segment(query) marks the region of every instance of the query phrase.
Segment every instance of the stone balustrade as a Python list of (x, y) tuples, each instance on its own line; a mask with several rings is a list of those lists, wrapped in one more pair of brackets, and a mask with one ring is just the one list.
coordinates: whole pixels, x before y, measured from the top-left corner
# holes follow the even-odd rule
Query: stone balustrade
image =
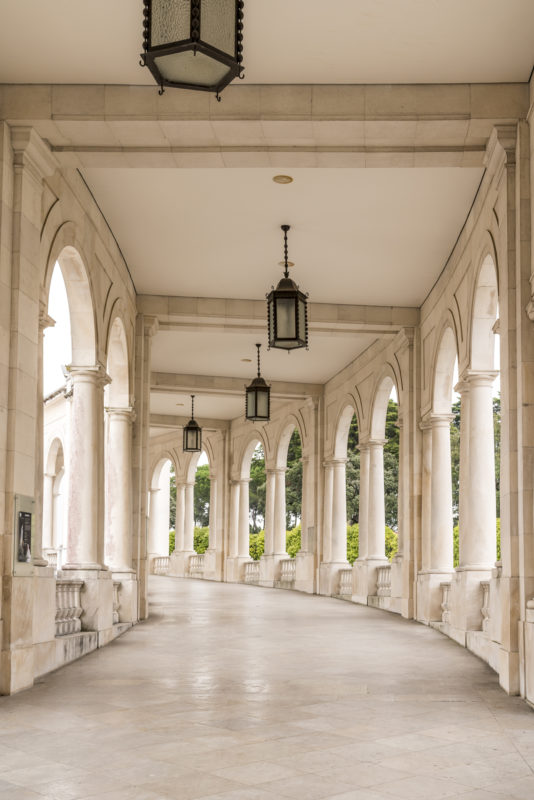
[(160, 556), (154, 558), (152, 568), (153, 574), (158, 575), (167, 575), (169, 570), (170, 560), (170, 556)]
[(81, 630), (81, 618), (82, 610), (80, 594), (85, 581), (78, 579), (69, 579), (61, 578), (56, 581), (56, 614), (55, 618), (56, 636), (63, 636), (69, 634), (76, 633)]
[(58, 551), (54, 549), (44, 549), (43, 554), (48, 563), (48, 566), (52, 567), (57, 570), (58, 564)]
[(113, 624), (117, 624), (119, 621), (120, 595), (121, 581), (117, 580), (113, 580)]
[(442, 613), (442, 622), (446, 624), (450, 624), (450, 618), (451, 614), (450, 607), (450, 596), (451, 582), (444, 582), (440, 584), (442, 595), (441, 607)]
[(352, 597), (353, 589), (352, 590), (353, 582), (353, 572), (352, 568), (340, 570), (339, 575), (339, 590), (338, 594), (343, 597)]
[(483, 594), (481, 611), (482, 615), (482, 631), (486, 633), (489, 631), (490, 619), (490, 581), (481, 581), (481, 586)]
[(189, 574), (192, 576), (202, 576), (204, 572), (204, 554), (195, 554), (190, 557), (189, 562)]
[(284, 559), (280, 561), (280, 581), (286, 584), (293, 584), (296, 578), (296, 561), (293, 557), (288, 559)]
[(391, 563), (377, 568), (377, 596), (382, 597), (391, 597)]
[(260, 561), (251, 561), (244, 564), (244, 583), (258, 583), (260, 578)]

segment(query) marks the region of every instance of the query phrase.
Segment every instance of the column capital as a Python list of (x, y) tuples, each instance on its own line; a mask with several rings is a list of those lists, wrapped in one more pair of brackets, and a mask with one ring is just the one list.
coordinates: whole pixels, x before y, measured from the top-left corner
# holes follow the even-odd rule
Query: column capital
[(383, 448), (385, 444), (387, 444), (388, 439), (382, 438), (369, 438), (366, 443), (366, 445), (370, 448), (376, 448), (380, 447)]
[[(482, 370), (478, 371), (474, 370), (467, 370), (461, 377), (459, 384), (456, 386), (465, 385), (467, 392), (471, 386), (491, 386), (499, 374), (499, 370)], [(455, 390), (462, 392), (460, 388), (457, 390), (455, 386)]]
[(55, 326), (56, 322), (47, 312), (45, 307), (41, 307), (39, 315), (39, 332), (42, 334), (45, 329)]
[(35, 181), (40, 182), (47, 176), (52, 176), (58, 167), (58, 163), (50, 149), (31, 126), (16, 126), (11, 129), (11, 142), (14, 153), (14, 162), (15, 166), (27, 168)]
[(285, 474), (287, 470), (286, 469), (285, 467), (270, 467), (265, 469), (266, 476), (267, 475)]
[(112, 418), (122, 419), (132, 424), (136, 418), (136, 413), (134, 407), (106, 407), (105, 410), (108, 417), (114, 417)]
[(454, 417), (453, 413), (436, 413), (430, 412), (421, 419), (419, 427), (422, 431), (441, 427), (449, 426)]
[(193, 490), (195, 486), (195, 482), (193, 481), (187, 481), (183, 483), (183, 486), (187, 488), (192, 488)]
[(322, 465), (326, 468), (333, 468), (346, 465), (347, 461), (347, 457), (336, 457), (325, 460)]
[(79, 382), (92, 383), (103, 387), (111, 382), (111, 379), (102, 364), (96, 364), (98, 365), (86, 366), (76, 366), (70, 365), (68, 368), (69, 376), (74, 385)]
[(146, 336), (150, 337), (154, 336), (157, 332), (159, 328), (159, 320), (157, 316), (149, 315), (143, 315), (143, 331)]

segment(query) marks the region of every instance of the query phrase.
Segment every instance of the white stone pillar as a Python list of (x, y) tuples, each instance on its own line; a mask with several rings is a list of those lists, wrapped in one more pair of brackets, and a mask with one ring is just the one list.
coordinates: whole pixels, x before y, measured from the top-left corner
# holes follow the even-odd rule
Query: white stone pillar
[(194, 553), (194, 482), (186, 482), (185, 487), (184, 518), (184, 538), (183, 551), (187, 553)]
[(38, 357), (37, 390), (36, 427), (35, 490), (35, 518), (32, 561), (36, 566), (46, 566), (47, 562), (42, 553), (43, 548), (44, 530), (44, 482), (42, 478), (43, 472), (44, 456), (43, 452), (44, 444), (44, 418), (43, 389), (43, 352), (44, 330), (55, 325), (55, 321), (47, 314), (44, 304), (40, 303), (39, 325), (38, 332)]
[(383, 450), (384, 440), (369, 440), (369, 495), (368, 518), (368, 548), (367, 559), (372, 560), (385, 560), (385, 518), (384, 485)]
[(52, 507), (51, 532), (50, 547), (59, 550), (64, 543), (63, 529), (65, 514), (63, 491), (65, 473), (63, 467), (53, 481), (53, 498)]
[(128, 572), (132, 570), (132, 462), (131, 458), (132, 448), (132, 425), (134, 413), (132, 408), (107, 408), (106, 487), (106, 520), (105, 553), (106, 564), (114, 571)]
[(332, 547), (332, 520), (333, 498), (333, 464), (330, 462), (324, 462), (324, 486), (323, 529), (323, 546), (322, 559), (323, 563), (327, 563), (331, 561)]
[(273, 540), (273, 547), (274, 555), (281, 556), (287, 556), (286, 547), (286, 501), (285, 468), (278, 468), (274, 470), (275, 476), (275, 502), (274, 517)]
[(217, 482), (217, 478), (215, 473), (210, 472), (210, 495), (209, 518), (209, 550), (219, 550), (217, 519), (218, 512), (217, 505), (217, 493), (218, 489)]
[(101, 448), (103, 421), (103, 386), (109, 380), (101, 365), (93, 367), (71, 367), (70, 375), (73, 390), (71, 414), (69, 469), (67, 562), (62, 569), (101, 569), (103, 565), (99, 561), (99, 547), (101, 516), (103, 489), (102, 453)]
[(310, 496), (310, 493), (308, 485), (310, 472), (310, 457), (302, 455), (301, 459), (302, 465), (302, 479), (301, 502), (301, 552), (308, 552), (310, 548), (308, 540), (308, 527), (309, 513), (308, 504)]
[(239, 482), (239, 511), (238, 534), (238, 543), (237, 557), (245, 558), (249, 556), (250, 548), (250, 543), (249, 539), (250, 533), (250, 527), (249, 518), (250, 514), (249, 503), (249, 479), (241, 479)]
[(451, 414), (432, 414), (430, 419), (432, 435), (431, 512), (430, 563), (430, 570), (438, 572), (450, 572), (453, 568), (453, 529), (450, 430)]
[(176, 483), (176, 503), (175, 526), (175, 552), (183, 552), (184, 548), (184, 531), (185, 509), (185, 484), (181, 483)]
[(368, 443), (359, 443), (360, 459), (360, 477), (359, 500), (359, 515), (358, 530), (359, 536), (358, 561), (363, 561), (367, 558), (368, 552), (368, 533), (369, 511), (369, 480), (370, 458), (370, 451)]
[(463, 548), (462, 541), (464, 534), (468, 536), (469, 524), (469, 484), (470, 480), (469, 469), (469, 438), (470, 424), (469, 426), (470, 411), (469, 382), (462, 379), (454, 388), (456, 392), (460, 394), (461, 399), (460, 414), (460, 452), (459, 475), (459, 537), (460, 563), (462, 563), (462, 552)]
[(276, 474), (276, 470), (269, 468), (265, 469), (266, 479), (266, 493), (265, 516), (264, 528), (265, 532), (265, 538), (264, 555), (267, 556), (274, 554), (274, 532), (275, 518)]
[(465, 379), (469, 385), (469, 472), (467, 502), (468, 527), (460, 530), (460, 569), (492, 569), (496, 560), (496, 504), (493, 415), (493, 383), (498, 373), (494, 372), (470, 373)]
[(347, 522), (346, 499), (346, 459), (338, 458), (331, 462), (333, 470), (332, 505), (331, 560), (333, 562), (345, 562), (347, 559)]
[(43, 508), (42, 527), (43, 533), (42, 544), (44, 550), (53, 549), (53, 535), (54, 513), (54, 482), (55, 476), (45, 473), (43, 476)]
[(432, 427), (428, 418), (421, 422), (422, 440), (422, 482), (421, 486), (422, 496), (421, 519), (421, 534), (422, 542), (421, 563), (422, 571), (427, 572), (431, 567), (431, 546), (432, 494)]
[(406, 444), (405, 426), (402, 415), (398, 414), (399, 441), (399, 457), (398, 464), (399, 468), (398, 483), (397, 525), (398, 544), (396, 557), (399, 558), (403, 555), (405, 523), (405, 483), (407, 475), (408, 467), (406, 456), (407, 449)]
[(230, 535), (229, 548), (229, 557), (234, 558), (238, 556), (239, 546), (238, 548), (239, 530), (239, 504), (240, 482), (236, 480), (232, 480), (230, 483), (230, 499), (229, 522), (229, 531)]

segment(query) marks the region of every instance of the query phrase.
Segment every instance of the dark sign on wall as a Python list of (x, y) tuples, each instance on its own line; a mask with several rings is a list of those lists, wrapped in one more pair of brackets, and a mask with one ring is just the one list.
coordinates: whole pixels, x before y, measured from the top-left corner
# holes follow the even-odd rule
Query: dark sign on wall
[(32, 513), (27, 511), (18, 511), (18, 547), (17, 560), (20, 562), (31, 562), (32, 527)]

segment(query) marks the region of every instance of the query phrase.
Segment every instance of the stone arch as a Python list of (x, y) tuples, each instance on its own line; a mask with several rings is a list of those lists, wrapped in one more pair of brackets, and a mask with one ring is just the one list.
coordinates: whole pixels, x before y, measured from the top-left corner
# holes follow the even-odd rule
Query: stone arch
[(212, 457), (204, 441), (201, 452), (191, 454), (186, 469), (186, 482), (195, 483), (195, 475), (202, 452), (206, 455), (211, 472), (213, 467), (212, 462)]
[(265, 439), (261, 431), (255, 430), (247, 440), (242, 450), (240, 458), (238, 460), (238, 475), (240, 480), (246, 480), (249, 478), (252, 455), (258, 444), (261, 444), (264, 451), (265, 456), (267, 456), (267, 451)]
[(57, 474), (58, 457), (64, 458), (64, 448), (62, 440), (56, 435), (49, 444), (45, 451), (47, 454), (45, 461), (45, 473), (51, 475)]
[(388, 364), (376, 384), (371, 407), (371, 416), (370, 435), (372, 439), (384, 439), (386, 419), (388, 404), (392, 389), (395, 388), (400, 404), (399, 390), (395, 374)]
[(129, 348), (123, 315), (120, 313), (119, 300), (114, 307), (108, 330), (106, 349), (107, 360), (106, 369), (107, 373), (111, 379), (111, 383), (106, 388), (106, 405), (115, 408), (128, 408), (130, 403), (130, 365)]
[(494, 370), (495, 344), (495, 336), (494, 327), (498, 312), (498, 275), (494, 256), (489, 251), (481, 261), (475, 280), (471, 305), (470, 350), (470, 364), (472, 370), (483, 371)]
[(150, 488), (157, 488), (163, 466), (168, 460), (173, 465), (176, 473), (178, 472), (176, 461), (171, 451), (165, 451), (158, 454), (152, 463), (150, 471), (150, 476), (149, 484)]
[(434, 362), (432, 386), (432, 411), (437, 414), (451, 413), (454, 369), (458, 353), (457, 341), (454, 331), (449, 321), (443, 325), (438, 341)]
[(74, 366), (91, 366), (96, 363), (98, 350), (97, 335), (96, 306), (89, 272), (85, 265), (89, 263), (77, 238), (75, 225), (71, 222), (66, 222), (58, 230), (51, 244), (47, 259), (44, 283), (44, 291), (47, 305), (52, 274), (57, 262), (61, 271), (67, 292), (71, 325), (72, 351), (72, 362)]
[(347, 455), (347, 451), (349, 431), (353, 416), (356, 416), (359, 431), (360, 429), (360, 416), (357, 405), (354, 398), (349, 394), (342, 402), (340, 411), (337, 418), (334, 431), (334, 458), (345, 458)]
[(305, 442), (301, 424), (296, 415), (290, 414), (282, 426), (275, 449), (275, 464), (276, 468), (285, 468), (287, 464), (287, 458), (289, 443), (294, 430), (297, 429), (303, 447)]

